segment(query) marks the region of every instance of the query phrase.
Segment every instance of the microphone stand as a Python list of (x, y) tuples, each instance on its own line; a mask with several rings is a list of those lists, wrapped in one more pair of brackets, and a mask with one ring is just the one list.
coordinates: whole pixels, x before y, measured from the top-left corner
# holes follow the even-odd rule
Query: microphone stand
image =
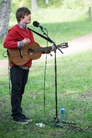
[[(58, 106), (57, 95), (57, 65), (56, 56), (56, 52), (57, 48), (63, 55), (63, 52), (61, 50), (56, 44), (48, 35), (49, 34), (46, 34), (44, 30), (48, 31), (47, 30), (46, 28), (41, 28), (41, 32), (42, 31), (44, 35), (42, 35), (35, 31), (29, 28), (28, 29), (30, 30), (43, 38), (51, 43), (53, 43), (53, 45), (55, 48), (54, 47), (55, 59), (54, 58), (55, 66), (55, 95), (56, 109), (56, 115), (54, 119), (54, 122), (55, 126), (59, 127), (63, 127), (63, 126), (60, 122), (59, 118), (58, 117), (58, 107), (57, 104)], [(68, 124), (72, 124), (76, 125), (76, 123), (74, 122), (63, 121), (62, 123)], [(65, 45), (67, 45), (62, 48), (64, 48), (68, 47), (68, 46), (67, 42)], [(45, 34), (46, 36), (47, 37), (44, 36)]]
[[(54, 122), (55, 126), (59, 127), (63, 127), (63, 124), (61, 123), (69, 124), (76, 125), (76, 123), (74, 122), (62, 121), (62, 123), (60, 121), (58, 117), (58, 107), (57, 94), (57, 65), (56, 56), (56, 52), (57, 48), (63, 55), (63, 52), (61, 50), (51, 38), (46, 34), (44, 30), (48, 31), (47, 30), (46, 28), (41, 28), (41, 29), (43, 33), (43, 34), (47, 36), (47, 40), (52, 43), (54, 44), (52, 45), (56, 48), (54, 48), (55, 57), (54, 61), (55, 67), (55, 95), (56, 109), (56, 115), (54, 119)], [(68, 47), (67, 45), (66, 47)]]
[(54, 50), (55, 56), (54, 60), (55, 68), (55, 100), (56, 106), (55, 104), (56, 108), (55, 106), (56, 110), (56, 115), (54, 119), (54, 122), (55, 126), (62, 127), (60, 124), (58, 124), (60, 121), (58, 117), (58, 107), (57, 94), (57, 67), (56, 54), (57, 48), (63, 55), (63, 52), (61, 50), (51, 38), (45, 33), (44, 29), (46, 30), (46, 28), (43, 29), (41, 29), (44, 35), (46, 35), (48, 39), (49, 39), (51, 43), (53, 43), (54, 48), (55, 46)]

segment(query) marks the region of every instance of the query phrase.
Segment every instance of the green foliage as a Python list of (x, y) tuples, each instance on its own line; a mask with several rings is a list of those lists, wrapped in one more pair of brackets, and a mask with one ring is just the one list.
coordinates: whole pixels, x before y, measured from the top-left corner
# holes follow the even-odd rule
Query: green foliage
[[(37, 0), (38, 9), (39, 8), (54, 7), (61, 8), (59, 7), (63, 8), (74, 9), (81, 7), (87, 7), (91, 5), (92, 3), (90, 0), (85, 1), (87, 0), (80, 0), (82, 1), (78, 0), (49, 0), (48, 5), (46, 5), (46, 0)], [(26, 6), (30, 8), (31, 6), (31, 0), (24, 0), (20, 1), (22, 0), (18, 0), (14, 1), (16, 0), (11, 0), (12, 4), (12, 10), (14, 7), (25, 6)]]
[(84, 7), (84, 6), (85, 2), (84, 4), (83, 0), (79, 1), (81, 0), (72, 0), (66, 1), (68, 0), (63, 0), (63, 1), (62, 5), (66, 8), (71, 9), (75, 9), (81, 7), (81, 6)]
[(25, 1), (27, 0), (21, 0), (23, 1), (19, 0), (14, 1), (16, 0), (11, 0), (11, 8), (13, 12), (15, 12), (17, 8), (18, 8), (22, 6), (29, 7), (30, 9), (31, 5), (31, 1), (29, 0)]
[(82, 1), (78, 0), (49, 0), (48, 5), (46, 5), (46, 0), (37, 0), (37, 3), (40, 8), (45, 7), (43, 8), (48, 7), (54, 7), (61, 8), (59, 7), (63, 8), (74, 9), (81, 7), (86, 7), (90, 6), (91, 3), (92, 5), (92, 2), (90, 0), (86, 1), (87, 0), (80, 0)]
[(1, 6), (2, 0), (0, 0), (0, 8)]

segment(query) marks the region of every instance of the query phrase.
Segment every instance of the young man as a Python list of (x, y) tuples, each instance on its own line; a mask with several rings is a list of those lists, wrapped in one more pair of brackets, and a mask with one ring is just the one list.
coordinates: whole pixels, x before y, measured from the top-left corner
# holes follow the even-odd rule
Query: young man
[[(22, 106), (21, 108), (22, 98), (24, 91), (26, 83), (27, 83), (29, 70), (32, 64), (32, 60), (30, 59), (27, 63), (22, 66), (18, 66), (13, 63), (10, 60), (9, 62), (10, 70), (11, 86), (12, 84), (11, 100), (12, 114), (11, 116), (13, 117), (13, 121), (17, 123), (21, 123), (24, 124), (29, 123), (27, 122), (32, 120), (28, 118), (22, 113)], [(31, 21), (31, 13), (29, 9), (25, 7), (20, 7), (16, 12), (16, 17), (18, 24), (17, 24), (11, 28), (8, 32), (8, 34), (4, 42), (4, 48), (11, 49), (19, 49), (25, 47), (26, 47), (26, 45), (30, 44), (34, 42), (35, 42), (32, 32), (27, 28), (27, 23), (28, 25)]]

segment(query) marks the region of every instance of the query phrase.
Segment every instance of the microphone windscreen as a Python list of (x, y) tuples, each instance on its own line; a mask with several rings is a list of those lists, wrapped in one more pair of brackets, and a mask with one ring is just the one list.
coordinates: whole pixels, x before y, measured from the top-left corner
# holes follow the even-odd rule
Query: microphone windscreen
[(34, 21), (33, 24), (36, 28), (37, 27), (39, 26), (39, 23), (36, 21)]

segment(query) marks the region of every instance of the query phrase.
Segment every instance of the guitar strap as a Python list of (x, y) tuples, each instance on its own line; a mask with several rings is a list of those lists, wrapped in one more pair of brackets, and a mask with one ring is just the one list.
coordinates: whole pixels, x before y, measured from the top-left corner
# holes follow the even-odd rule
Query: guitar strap
[(30, 30), (43, 38), (48, 41), (52, 43), (53, 42), (49, 39), (51, 38), (46, 37), (39, 33), (29, 28), (28, 29)]

